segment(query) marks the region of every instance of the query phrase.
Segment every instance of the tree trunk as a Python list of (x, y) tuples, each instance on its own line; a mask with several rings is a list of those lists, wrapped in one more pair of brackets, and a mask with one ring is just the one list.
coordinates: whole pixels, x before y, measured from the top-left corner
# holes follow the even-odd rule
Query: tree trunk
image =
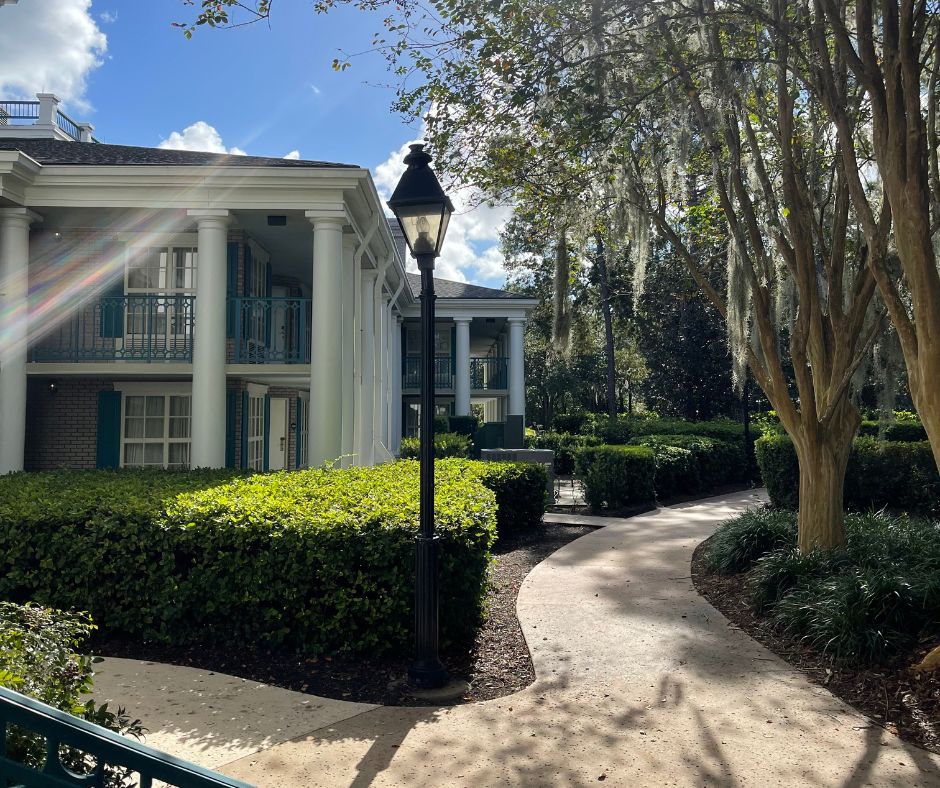
[(552, 340), (555, 350), (561, 353), (567, 353), (570, 336), (570, 307), (569, 300), (570, 284), (569, 280), (570, 276), (566, 234), (564, 227), (560, 232), (556, 242), (555, 267), (553, 281), (553, 311)]
[(596, 242), (596, 255), (605, 337), (606, 379), (606, 392), (608, 416), (614, 419), (617, 415), (616, 381), (615, 368), (615, 353), (608, 273), (603, 239), (599, 233), (595, 236)]

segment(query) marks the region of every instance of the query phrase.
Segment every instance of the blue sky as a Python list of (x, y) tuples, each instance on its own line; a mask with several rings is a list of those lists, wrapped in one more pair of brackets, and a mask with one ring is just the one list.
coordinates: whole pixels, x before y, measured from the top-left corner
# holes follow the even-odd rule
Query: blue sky
[[(189, 41), (170, 23), (190, 18), (194, 10), (178, 0), (23, 0), (8, 6), (0, 0), (0, 95), (5, 98), (28, 97), (41, 89), (61, 94), (73, 119), (93, 122), (100, 140), (121, 144), (241, 151), (254, 155), (285, 156), (352, 163), (372, 168), (381, 192), (389, 189), (397, 178), (405, 144), (421, 136), (420, 123), (407, 124), (390, 110), (396, 77), (387, 72), (384, 57), (375, 53), (355, 57), (351, 68), (341, 73), (333, 71), (331, 61), (343, 51), (354, 53), (368, 50), (374, 33), (381, 30), (381, 16), (340, 7), (326, 16), (314, 14), (311, 2), (275, 2), (272, 21), (234, 30), (201, 30)], [(456, 217), (440, 263), (441, 275), (499, 286), (504, 278), (496, 240), (506, 210), (481, 208)]]

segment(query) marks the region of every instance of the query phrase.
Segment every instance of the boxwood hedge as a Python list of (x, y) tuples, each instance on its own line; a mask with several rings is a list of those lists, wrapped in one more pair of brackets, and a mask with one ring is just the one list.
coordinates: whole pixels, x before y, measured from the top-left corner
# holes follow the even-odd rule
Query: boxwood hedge
[[(413, 623), (414, 538), (418, 524), (418, 465), (407, 462), (368, 468), (299, 471), (239, 477), (230, 473), (103, 472), (23, 474), (0, 478), (0, 598), (89, 611), (104, 634), (193, 644), (285, 646), (306, 652), (377, 653), (407, 650)], [(441, 637), (446, 641), (466, 641), (475, 630), (481, 614), (496, 519), (496, 498), (474, 474), (447, 470), (438, 475), (435, 513), (441, 547)]]
[[(709, 489), (717, 486), (747, 481), (748, 475), (748, 463), (743, 443), (739, 441), (733, 443), (701, 435), (685, 434), (652, 434), (633, 439), (631, 443), (638, 445), (657, 446), (668, 446), (686, 449), (692, 453), (696, 465), (699, 484), (698, 489)], [(683, 491), (657, 485), (657, 494), (662, 497)]]
[[(848, 464), (844, 489), (844, 504), (847, 509), (858, 511), (886, 508), (920, 514), (935, 514), (940, 512), (940, 477), (928, 442), (878, 441), (864, 436), (855, 440)], [(773, 505), (780, 508), (797, 509), (799, 501), (799, 467), (795, 449), (789, 437), (779, 434), (766, 434), (756, 442), (757, 459), (761, 474)]]
[(594, 509), (604, 508), (615, 509), (630, 505), (653, 500), (654, 496), (655, 459), (652, 449), (643, 446), (603, 445), (583, 448), (577, 455), (576, 464), (577, 473), (582, 482), (586, 501)]

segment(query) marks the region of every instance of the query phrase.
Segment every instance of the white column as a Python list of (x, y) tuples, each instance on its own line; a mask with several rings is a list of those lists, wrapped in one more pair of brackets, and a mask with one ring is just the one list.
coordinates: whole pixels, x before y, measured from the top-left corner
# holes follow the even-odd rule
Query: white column
[(524, 373), (524, 340), (525, 318), (508, 318), (510, 332), (509, 343), (509, 399), (508, 416), (524, 416), (525, 400)]
[(402, 319), (400, 315), (395, 315), (392, 325), (391, 346), (391, 389), (392, 393), (390, 405), (391, 411), (391, 429), (390, 450), (397, 454), (400, 448), (402, 429), (402, 345), (401, 341)]
[(387, 328), (385, 323), (386, 307), (386, 297), (383, 291), (383, 282), (378, 280), (374, 293), (375, 314), (374, 318), (375, 352), (374, 415), (374, 440), (384, 442), (383, 426), (387, 407), (385, 396), (386, 375), (385, 371), (387, 344), (386, 338)]
[(343, 407), (342, 352), (341, 338), (343, 293), (342, 240), (343, 219), (335, 216), (322, 217), (311, 211), (306, 214), (314, 226), (313, 245), (310, 395), (308, 437), (308, 461), (311, 468), (339, 458), (342, 453), (342, 411)]
[(355, 392), (356, 388), (355, 371), (357, 338), (356, 329), (356, 314), (355, 291), (356, 263), (355, 259), (356, 239), (354, 235), (343, 235), (343, 286), (341, 343), (342, 347), (342, 451), (344, 456), (342, 464), (345, 468), (354, 463), (353, 455), (357, 450), (355, 443)]
[(374, 390), (375, 372), (374, 349), (375, 342), (374, 319), (375, 315), (374, 300), (377, 271), (370, 269), (361, 271), (361, 312), (360, 341), (362, 364), (361, 406), (362, 412), (360, 442), (360, 465), (373, 465), (374, 417)]
[(190, 463), (192, 468), (220, 468), (225, 466), (226, 420), (226, 324), (227, 236), (228, 210), (189, 210), (188, 215), (196, 219), (198, 238), (194, 332)]
[(384, 370), (384, 384), (383, 439), (386, 447), (391, 453), (393, 445), (392, 426), (393, 420), (392, 411), (393, 389), (393, 341), (392, 336), (395, 329), (395, 323), (392, 313), (392, 299), (388, 296), (385, 300), (384, 321), (385, 328), (384, 337), (384, 355), (385, 359)]
[(28, 336), (28, 282), (29, 228), (31, 221), (38, 217), (26, 208), (0, 208), (0, 475), (23, 470), (25, 447), (27, 386), (26, 367)]
[(456, 332), (455, 406), (455, 416), (466, 416), (470, 414), (471, 406), (469, 330), (471, 319), (462, 317), (455, 318)]

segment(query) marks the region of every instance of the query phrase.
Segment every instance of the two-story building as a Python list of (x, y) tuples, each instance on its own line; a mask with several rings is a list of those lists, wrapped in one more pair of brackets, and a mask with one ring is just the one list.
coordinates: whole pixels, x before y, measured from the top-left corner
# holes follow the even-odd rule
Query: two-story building
[[(390, 225), (368, 170), (352, 165), (111, 145), (97, 142), (89, 125), (76, 123), (62, 113), (54, 96), (40, 93), (37, 101), (0, 102), (0, 473), (28, 469), (148, 466), (294, 468), (333, 462), (369, 464), (394, 457), (402, 435), (417, 430), (418, 278), (405, 272), (401, 235)], [(502, 291), (438, 279), (436, 350), (438, 408), (460, 416), (479, 405), (487, 422), (510, 425), (504, 432), (517, 442), (524, 416), (523, 324), (535, 301)]]

